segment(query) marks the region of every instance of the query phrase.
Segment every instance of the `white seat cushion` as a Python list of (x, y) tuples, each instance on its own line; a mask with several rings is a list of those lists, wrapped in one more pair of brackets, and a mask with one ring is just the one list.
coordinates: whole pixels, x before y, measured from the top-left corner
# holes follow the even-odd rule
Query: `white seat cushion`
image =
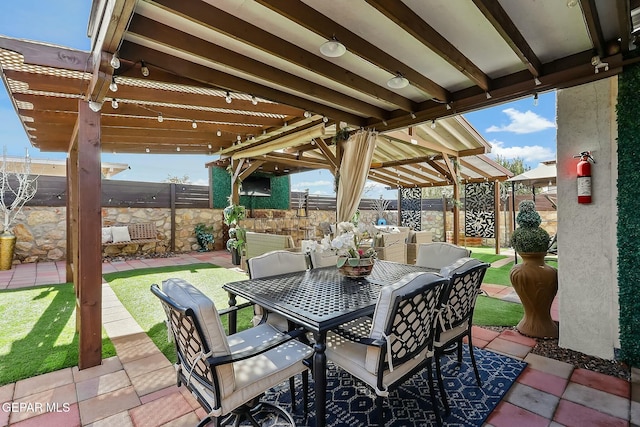
[(471, 252), (468, 249), (447, 243), (441, 242), (419, 244), (417, 256), (416, 265), (440, 270), (439, 269), (451, 264), (460, 258), (469, 257)]
[(112, 227), (103, 227), (102, 230), (102, 244), (105, 244), (113, 241), (112, 233)]
[(281, 250), (266, 253), (249, 259), (248, 262), (251, 278), (259, 278), (288, 273), (307, 270), (306, 254), (299, 252), (294, 252)]
[(131, 239), (129, 231), (127, 226), (112, 226), (111, 229), (112, 235), (112, 239), (113, 243), (126, 242), (132, 241), (131, 240)]

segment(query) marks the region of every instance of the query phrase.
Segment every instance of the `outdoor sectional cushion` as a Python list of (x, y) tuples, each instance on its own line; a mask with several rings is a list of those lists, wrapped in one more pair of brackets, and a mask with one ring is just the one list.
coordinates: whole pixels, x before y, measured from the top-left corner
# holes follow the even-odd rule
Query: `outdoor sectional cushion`
[(128, 228), (127, 226), (113, 226), (112, 228), (111, 226), (112, 235), (112, 239), (113, 243), (126, 242), (132, 241), (131, 240), (131, 239)]

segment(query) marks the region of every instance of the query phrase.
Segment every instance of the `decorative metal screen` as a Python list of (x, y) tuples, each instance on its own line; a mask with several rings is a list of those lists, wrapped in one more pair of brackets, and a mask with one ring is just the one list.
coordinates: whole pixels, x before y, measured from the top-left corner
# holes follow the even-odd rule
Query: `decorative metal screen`
[(491, 238), (495, 237), (495, 193), (494, 189), (495, 183), (491, 182), (479, 183), (466, 184), (465, 189), (465, 235), (469, 237), (478, 237)]
[(416, 231), (421, 231), (421, 188), (403, 188), (401, 191), (401, 201), (400, 199), (401, 214), (400, 225), (411, 227)]

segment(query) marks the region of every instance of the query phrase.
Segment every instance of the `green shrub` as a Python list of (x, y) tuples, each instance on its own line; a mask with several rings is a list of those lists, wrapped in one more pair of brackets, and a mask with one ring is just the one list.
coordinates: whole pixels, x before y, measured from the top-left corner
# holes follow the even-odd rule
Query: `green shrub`
[(547, 231), (539, 227), (541, 221), (541, 217), (535, 209), (535, 205), (532, 201), (526, 200), (519, 203), (519, 212), (516, 218), (518, 227), (513, 233), (511, 239), (511, 245), (518, 253), (537, 252), (547, 252), (549, 245), (550, 237)]

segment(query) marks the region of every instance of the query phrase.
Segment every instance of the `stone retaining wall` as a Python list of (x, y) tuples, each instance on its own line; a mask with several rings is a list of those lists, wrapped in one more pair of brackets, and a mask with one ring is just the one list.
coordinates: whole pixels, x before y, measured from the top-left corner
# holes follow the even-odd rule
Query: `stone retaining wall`
[[(57, 261), (66, 259), (66, 209), (62, 207), (25, 207), (18, 217), (14, 229), (17, 238), (14, 263), (28, 263), (42, 261)], [(159, 240), (157, 244), (117, 246), (103, 246), (103, 256), (113, 256), (121, 254), (141, 252), (163, 252), (170, 251), (171, 225), (170, 208), (124, 208), (102, 208), (103, 223), (105, 226), (135, 223), (152, 222), (156, 225)], [(194, 228), (197, 223), (214, 224), (215, 249), (219, 250), (224, 248), (227, 227), (223, 224), (222, 209), (176, 209), (175, 252), (188, 252), (200, 249), (195, 237)], [(447, 212), (447, 230), (443, 229), (443, 212), (422, 211), (422, 230), (432, 231), (434, 241), (446, 241), (446, 231), (452, 231), (453, 227), (453, 213)], [(256, 218), (297, 220), (296, 210), (254, 210), (251, 215)], [(316, 226), (323, 222), (335, 223), (335, 211), (310, 211), (307, 219), (308, 223)], [(556, 234), (556, 212), (540, 212), (543, 219), (542, 226), (552, 234)], [(377, 221), (376, 211), (361, 211), (360, 221), (370, 223)], [(397, 224), (397, 211), (388, 211), (384, 214), (388, 224)], [(502, 228), (510, 230), (510, 215), (505, 223), (505, 216), (501, 217)], [(492, 246), (495, 239), (483, 239), (482, 244)], [(510, 232), (505, 235), (503, 230), (503, 247), (507, 245)], [(464, 226), (464, 212), (460, 216), (460, 225)], [(319, 228), (316, 230), (318, 238), (323, 236)]]

